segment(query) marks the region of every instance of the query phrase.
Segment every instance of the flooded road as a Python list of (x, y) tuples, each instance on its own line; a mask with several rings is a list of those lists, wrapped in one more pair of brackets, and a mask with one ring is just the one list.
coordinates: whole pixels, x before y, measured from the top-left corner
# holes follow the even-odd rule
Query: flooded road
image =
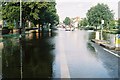
[(0, 57), (1, 55), (0, 62), (0, 75), (4, 78), (118, 78), (119, 76), (119, 72), (118, 68), (119, 64), (118, 61), (119, 59), (115, 56), (107, 52), (101, 47), (96, 44), (92, 43), (91, 43), (89, 39), (93, 38), (92, 32), (84, 31), (81, 30), (71, 31), (57, 30), (57, 31), (50, 33), (44, 33), (37, 34), (39, 33), (34, 33), (23, 35), (22, 35), (21, 39), (19, 35), (5, 36), (4, 36), (2, 41), (0, 45)]
[[(89, 34), (91, 33), (84, 31), (79, 31), (79, 30), (77, 31), (70, 32), (60, 31), (58, 32), (59, 34), (57, 38), (57, 41), (59, 41), (57, 45), (63, 44), (61, 45), (63, 46), (59, 46), (59, 50), (60, 48), (64, 48), (61, 50), (63, 50), (61, 54), (64, 54), (66, 57), (68, 67), (71, 79), (72, 78), (117, 78), (118, 76), (118, 58), (116, 58), (116, 57), (112, 55), (107, 52), (106, 52), (100, 47), (99, 46), (92, 43), (90, 43), (89, 38)], [(106, 57), (108, 58), (105, 58)]]

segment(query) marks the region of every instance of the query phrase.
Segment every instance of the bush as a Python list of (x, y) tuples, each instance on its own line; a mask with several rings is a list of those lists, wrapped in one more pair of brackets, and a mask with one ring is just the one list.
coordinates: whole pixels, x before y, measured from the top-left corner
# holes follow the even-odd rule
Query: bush
[(8, 23), (7, 27), (9, 28), (7, 29), (13, 29), (14, 28), (14, 24), (12, 23)]
[(1, 29), (8, 29), (8, 27), (4, 27)]
[(116, 30), (118, 31), (115, 33), (120, 34), (120, 30)]

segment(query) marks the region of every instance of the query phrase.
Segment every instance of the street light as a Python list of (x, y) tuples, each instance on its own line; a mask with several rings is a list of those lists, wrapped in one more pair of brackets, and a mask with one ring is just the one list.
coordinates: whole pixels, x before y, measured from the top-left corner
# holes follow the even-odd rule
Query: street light
[(20, 1), (20, 28), (22, 28), (22, 8), (21, 5), (22, 7), (21, 0)]
[[(22, 50), (21, 39), (22, 35), (20, 33), (20, 67), (21, 79), (23, 78), (22, 74), (23, 76), (23, 68), (22, 67), (23, 65), (22, 60), (23, 62), (22, 58), (23, 54), (22, 56)], [(23, 1), (20, 0), (20, 28), (22, 28), (22, 5), (21, 2)]]

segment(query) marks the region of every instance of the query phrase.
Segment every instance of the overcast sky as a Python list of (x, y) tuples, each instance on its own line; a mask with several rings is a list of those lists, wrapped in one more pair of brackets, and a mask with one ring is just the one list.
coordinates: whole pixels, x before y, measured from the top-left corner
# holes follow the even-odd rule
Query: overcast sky
[(115, 18), (118, 18), (118, 3), (120, 0), (56, 0), (57, 4), (56, 6), (58, 15), (60, 16), (60, 21), (62, 21), (66, 18), (64, 17), (72, 17), (70, 18), (75, 17), (79, 16), (81, 18), (87, 17), (86, 16), (87, 11), (91, 8), (90, 7), (94, 6), (99, 3), (103, 3), (108, 5), (111, 11), (112, 10), (113, 10), (115, 14)]

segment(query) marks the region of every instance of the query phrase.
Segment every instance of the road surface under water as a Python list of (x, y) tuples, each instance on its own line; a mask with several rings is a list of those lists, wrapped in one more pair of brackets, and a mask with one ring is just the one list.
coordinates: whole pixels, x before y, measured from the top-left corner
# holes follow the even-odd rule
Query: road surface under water
[(82, 30), (70, 31), (58, 30), (52, 33), (44, 33), (37, 34), (39, 33), (32, 33), (24, 35), (23, 34), (21, 38), (19, 35), (15, 36), (4, 36), (0, 47), (0, 64), (3, 66), (0, 66), (0, 73), (3, 79), (4, 78), (118, 78), (119, 76), (119, 71), (118, 69), (119, 65), (118, 61), (119, 59), (115, 56), (106, 51), (101, 47), (96, 44), (90, 42), (91, 32)]

